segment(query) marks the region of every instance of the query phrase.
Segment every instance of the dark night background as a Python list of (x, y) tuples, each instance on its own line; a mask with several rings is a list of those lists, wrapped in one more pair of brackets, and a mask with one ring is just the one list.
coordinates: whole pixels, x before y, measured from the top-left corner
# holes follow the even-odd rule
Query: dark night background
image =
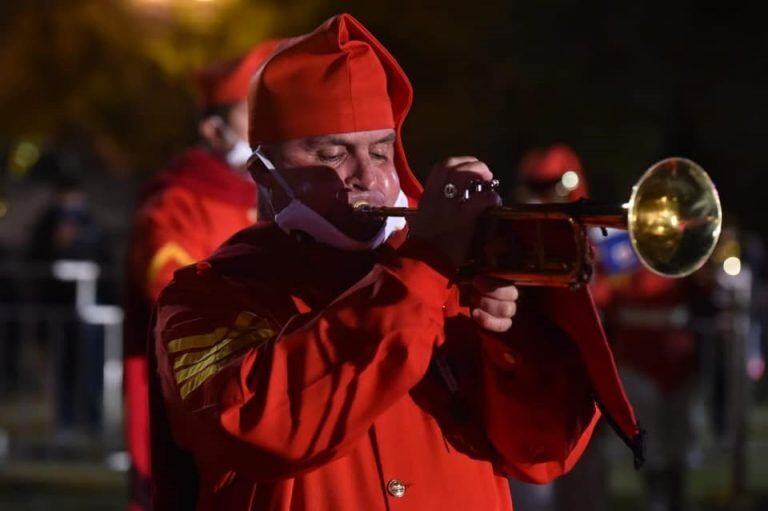
[(412, 166), (423, 176), (435, 160), (456, 154), (476, 154), (509, 183), (519, 157), (528, 147), (555, 142), (570, 143), (585, 162), (593, 197), (618, 201), (627, 199), (631, 185), (651, 163), (668, 155), (684, 155), (703, 165), (720, 189), (726, 216), (766, 235), (760, 201), (768, 179), (763, 169), (768, 110), (768, 39), (756, 8), (721, 3), (709, 8), (694, 2), (582, 2), (559, 0), (532, 2), (461, 2), (450, 0), (431, 5), (414, 2), (261, 1), (182, 2), (146, 0), (100, 2), (35, 0), (26, 2), (4, 2), (0, 8), (0, 66), (2, 70), (0, 144), (5, 150), (4, 182), (18, 178), (8, 168), (16, 144), (28, 138), (44, 146), (75, 140), (97, 159), (102, 172), (133, 181), (146, 177), (191, 140), (195, 101), (188, 79), (191, 70), (208, 60), (237, 54), (262, 37), (291, 35), (308, 31), (332, 14), (347, 10), (364, 21), (400, 61), (414, 84), (416, 100), (404, 132)]

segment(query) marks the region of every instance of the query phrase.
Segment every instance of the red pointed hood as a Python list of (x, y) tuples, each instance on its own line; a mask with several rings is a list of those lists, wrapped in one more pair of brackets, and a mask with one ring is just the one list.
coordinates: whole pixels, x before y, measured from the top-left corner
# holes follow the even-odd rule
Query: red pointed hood
[(401, 128), (412, 102), (412, 87), (405, 74), (394, 58), (383, 46), (359, 21), (347, 14), (341, 14), (328, 20), (310, 34), (285, 41), (254, 78), (249, 96), (250, 126), (249, 140), (252, 147), (268, 143), (329, 134), (391, 128), (396, 130), (395, 163), (403, 190), (409, 198), (418, 199), (423, 189), (408, 165), (402, 143)]

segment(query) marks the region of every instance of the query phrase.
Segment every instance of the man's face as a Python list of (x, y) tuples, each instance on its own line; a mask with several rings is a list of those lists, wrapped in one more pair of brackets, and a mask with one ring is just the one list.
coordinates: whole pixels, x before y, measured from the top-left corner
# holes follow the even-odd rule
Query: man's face
[[(393, 129), (381, 129), (298, 139), (270, 145), (262, 148), (298, 198), (349, 236), (358, 240), (368, 240), (377, 233), (383, 221), (364, 217), (353, 211), (352, 206), (361, 202), (376, 206), (393, 206), (400, 190), (399, 181), (393, 160), (395, 133)], [(271, 175), (267, 174), (260, 180), (271, 189), (273, 205), (276, 211), (283, 209), (290, 200)]]

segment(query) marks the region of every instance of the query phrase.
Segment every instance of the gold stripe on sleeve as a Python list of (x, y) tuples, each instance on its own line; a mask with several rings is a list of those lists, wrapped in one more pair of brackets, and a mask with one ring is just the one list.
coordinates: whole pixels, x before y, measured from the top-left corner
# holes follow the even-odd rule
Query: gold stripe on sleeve
[[(188, 336), (172, 340), (167, 345), (167, 349), (169, 354), (190, 350), (205, 348), (212, 346), (222, 340), (233, 328), (233, 327), (218, 327), (214, 331), (206, 333)], [(249, 312), (241, 312), (237, 317), (234, 323), (234, 327), (243, 327), (247, 326), (253, 321), (259, 317), (254, 314)]]
[(174, 362), (175, 376), (176, 382), (181, 386), (179, 390), (183, 399), (229, 363), (237, 354), (250, 347), (267, 341), (274, 337), (275, 333), (266, 319), (260, 317), (248, 312), (242, 312), (231, 327), (221, 327), (207, 334), (186, 337), (169, 342), (169, 352), (177, 352), (189, 349), (210, 348), (205, 350), (195, 351), (189, 351), (180, 355)]
[(158, 275), (165, 265), (172, 262), (176, 263), (179, 267), (188, 265), (196, 262), (188, 252), (175, 242), (171, 241), (164, 244), (153, 256), (147, 270), (147, 283), (150, 288), (153, 285)]

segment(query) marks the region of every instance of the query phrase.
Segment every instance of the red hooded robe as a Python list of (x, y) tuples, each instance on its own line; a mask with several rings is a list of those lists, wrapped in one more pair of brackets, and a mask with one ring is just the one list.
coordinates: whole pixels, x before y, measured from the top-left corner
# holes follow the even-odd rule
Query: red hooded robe
[[(506, 475), (543, 483), (569, 470), (580, 456), (600, 415), (594, 401), (595, 394), (629, 443), (636, 445), (640, 434), (615, 372), (613, 362), (588, 292), (544, 291), (526, 293), (511, 330), (501, 336), (479, 329), (459, 303), (457, 286), (444, 275), (444, 259), (428, 245), (401, 237), (374, 253), (344, 252), (293, 238), (270, 222), (242, 230), (209, 259), (180, 270), (158, 300), (154, 350), (163, 402), (156, 425), (193, 457), (198, 488), (185, 488), (199, 509), (295, 509), (370, 510), (377, 509), (510, 510), (511, 504)], [(250, 133), (252, 145), (309, 136), (394, 127), (398, 133), (411, 102), (411, 87), (395, 60), (362, 25), (349, 15), (339, 15), (278, 51), (257, 76), (251, 97), (251, 116), (260, 122)], [(404, 192), (415, 202), (422, 189), (409, 169), (398, 137), (395, 162)], [(158, 505), (169, 492), (158, 486)]]

